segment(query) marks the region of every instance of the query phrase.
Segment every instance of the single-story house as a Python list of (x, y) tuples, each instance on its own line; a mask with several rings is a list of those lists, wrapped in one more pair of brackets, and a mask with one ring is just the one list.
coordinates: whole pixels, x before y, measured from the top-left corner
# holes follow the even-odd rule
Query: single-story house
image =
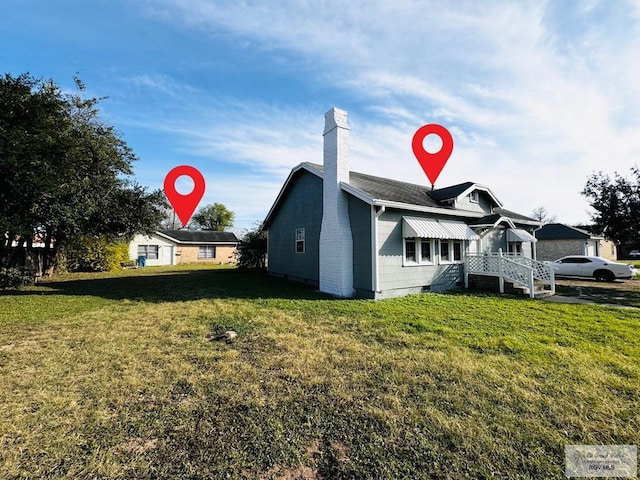
[(145, 257), (145, 265), (149, 266), (172, 265), (188, 263), (222, 263), (227, 264), (236, 262), (236, 249), (239, 242), (236, 236), (231, 232), (226, 232), (199, 230), (157, 230), (150, 236), (137, 234), (129, 244), (129, 258), (136, 261), (141, 257)]
[(616, 244), (601, 235), (595, 235), (584, 229), (559, 223), (548, 223), (534, 233), (537, 240), (537, 258), (544, 261), (547, 260), (552, 261), (567, 255), (599, 256), (611, 260), (617, 260)]
[[(383, 298), (427, 291), (443, 290), (461, 284), (472, 269), (493, 269), (493, 256), (518, 258), (526, 277), (533, 263), (542, 268), (535, 260), (535, 239), (532, 234), (542, 223), (528, 217), (508, 210), (488, 187), (472, 182), (467, 182), (435, 190), (428, 187), (349, 171), (349, 130), (346, 111), (333, 108), (325, 116), (324, 147), (324, 165), (305, 162), (293, 167), (266, 217), (264, 225), (268, 232), (268, 270), (270, 274), (318, 286), (321, 291), (344, 297)], [(475, 261), (464, 267), (472, 256), (485, 258), (483, 262)], [(496, 267), (490, 272), (495, 275), (505, 269)]]

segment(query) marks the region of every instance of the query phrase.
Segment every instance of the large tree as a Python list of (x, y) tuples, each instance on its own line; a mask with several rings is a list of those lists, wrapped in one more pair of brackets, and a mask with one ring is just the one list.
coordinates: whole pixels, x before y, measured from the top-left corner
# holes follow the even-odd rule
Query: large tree
[(192, 222), (198, 228), (217, 231), (223, 231), (227, 228), (233, 226), (235, 214), (226, 208), (225, 204), (215, 203), (201, 208), (193, 215)]
[(631, 243), (640, 244), (640, 170), (636, 167), (631, 169), (632, 175), (631, 179), (622, 176), (615, 172), (613, 178), (601, 172), (595, 173), (590, 176), (582, 192), (595, 212), (591, 217), (595, 227), (604, 232), (607, 237), (616, 242), (622, 244)]
[(97, 107), (99, 99), (93, 98), (85, 99), (81, 96), (84, 86), (76, 79), (78, 94), (64, 94), (52, 80), (41, 80), (26, 74), (16, 77), (6, 74), (0, 81), (0, 233), (0, 266), (10, 266), (15, 260), (8, 254), (12, 241), (29, 250), (34, 236), (45, 241), (44, 270), (52, 266), (59, 251), (69, 241), (79, 235), (105, 235), (119, 238), (152, 231), (160, 221), (164, 198), (160, 190), (150, 192), (130, 180), (135, 155), (115, 129), (101, 121)]

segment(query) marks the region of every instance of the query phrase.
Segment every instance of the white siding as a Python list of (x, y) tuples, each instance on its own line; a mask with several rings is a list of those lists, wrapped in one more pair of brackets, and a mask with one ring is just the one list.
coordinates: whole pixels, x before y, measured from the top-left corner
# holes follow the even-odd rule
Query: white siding
[(175, 264), (175, 244), (168, 241), (155, 235), (147, 236), (137, 234), (129, 245), (129, 256), (131, 260), (138, 260), (138, 245), (158, 245), (158, 259), (155, 260), (147, 259), (146, 264), (148, 266), (170, 265)]

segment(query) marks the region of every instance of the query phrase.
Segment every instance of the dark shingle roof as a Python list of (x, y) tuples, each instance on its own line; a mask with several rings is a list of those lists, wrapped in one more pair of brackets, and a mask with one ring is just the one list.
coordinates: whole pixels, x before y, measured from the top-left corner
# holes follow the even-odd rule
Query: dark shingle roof
[(463, 183), (439, 189), (435, 189), (429, 192), (429, 195), (433, 198), (438, 201), (450, 200), (456, 198), (472, 186), (475, 184), (469, 181)]
[(469, 222), (470, 226), (479, 225), (493, 225), (501, 219), (499, 218), (508, 218), (516, 224), (535, 225), (540, 225), (540, 222), (532, 218), (501, 208), (497, 207), (493, 209), (494, 213)]
[(469, 225), (493, 225), (504, 215), (496, 214), (490, 214), (478, 219), (469, 222)]
[(371, 198), (401, 203), (423, 206), (438, 207), (442, 207), (439, 203), (430, 196), (429, 191), (427, 187), (394, 180), (372, 176), (355, 172), (350, 172), (350, 178), (349, 183), (354, 187), (370, 196)]
[(158, 230), (158, 232), (174, 240), (179, 243), (236, 243), (239, 241), (233, 232), (226, 232), (202, 230)]
[(551, 223), (545, 225), (539, 230), (536, 233), (536, 237), (540, 240), (578, 239), (588, 239), (592, 237), (590, 233), (584, 230), (559, 223)]
[(529, 222), (536, 222), (539, 224), (541, 223), (532, 218), (512, 211), (502, 208), (494, 208), (494, 212), (502, 216), (511, 218), (513, 220), (517, 221), (519, 220)]
[[(418, 206), (433, 207), (444, 209), (456, 210), (453, 206), (442, 202), (456, 197), (475, 184), (471, 182), (465, 182), (440, 189), (432, 190), (428, 187), (355, 172), (349, 172), (349, 184), (356, 189), (367, 195), (372, 199)], [(501, 216), (508, 217), (517, 223), (540, 225), (535, 219), (501, 208), (494, 208), (494, 213), (472, 223), (481, 224), (487, 224), (492, 218), (491, 224), (495, 223)], [(304, 161), (303, 165), (323, 175), (323, 165)]]
[[(445, 190), (452, 192), (454, 188), (458, 188), (464, 185), (460, 192), (465, 190), (474, 183), (468, 182), (443, 189), (432, 190), (428, 187), (390, 179), (350, 171), (349, 184), (374, 199), (420, 206), (443, 208), (453, 208), (439, 203), (441, 196), (435, 199), (434, 194)], [(306, 164), (323, 173), (323, 166), (317, 164), (306, 162)], [(444, 198), (453, 198), (451, 197), (441, 197)]]

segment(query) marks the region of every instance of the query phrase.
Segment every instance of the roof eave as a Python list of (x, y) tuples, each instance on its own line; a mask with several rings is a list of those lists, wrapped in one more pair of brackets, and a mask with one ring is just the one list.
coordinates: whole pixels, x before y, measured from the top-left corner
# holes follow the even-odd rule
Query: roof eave
[(364, 192), (356, 188), (352, 185), (348, 183), (342, 182), (341, 181), (340, 186), (342, 190), (352, 195), (366, 203), (370, 205), (374, 205), (375, 199), (368, 195)]
[(419, 212), (436, 213), (446, 215), (481, 218), (484, 214), (483, 213), (456, 209), (457, 210), (436, 207), (432, 207), (410, 204), (379, 199), (375, 199), (353, 186), (353, 185), (342, 182), (341, 185), (342, 190), (352, 195), (370, 205), (381, 206)]
[(543, 225), (543, 223), (538, 221), (533, 220), (529, 220), (519, 219), (515, 218), (517, 219), (511, 219), (517, 224), (521, 224), (526, 225), (535, 226), (539, 227)]
[(155, 231), (154, 234), (170, 241), (175, 243), (179, 243), (181, 242), (177, 239), (161, 232), (159, 231)]
[(488, 187), (478, 184), (474, 184), (472, 185), (456, 197), (454, 198), (456, 201), (460, 198), (470, 194), (473, 190), (479, 190), (487, 193), (499, 208), (503, 208), (503, 204)]
[(154, 234), (170, 241), (177, 244), (186, 245), (234, 245), (240, 242), (238, 241), (186, 241), (180, 240), (167, 234), (163, 233), (159, 231), (155, 231)]
[(486, 215), (484, 213), (455, 209), (449, 209), (434, 207), (416, 205), (382, 200), (377, 199), (373, 201), (373, 205), (419, 212), (432, 213), (455, 216), (480, 218)]

